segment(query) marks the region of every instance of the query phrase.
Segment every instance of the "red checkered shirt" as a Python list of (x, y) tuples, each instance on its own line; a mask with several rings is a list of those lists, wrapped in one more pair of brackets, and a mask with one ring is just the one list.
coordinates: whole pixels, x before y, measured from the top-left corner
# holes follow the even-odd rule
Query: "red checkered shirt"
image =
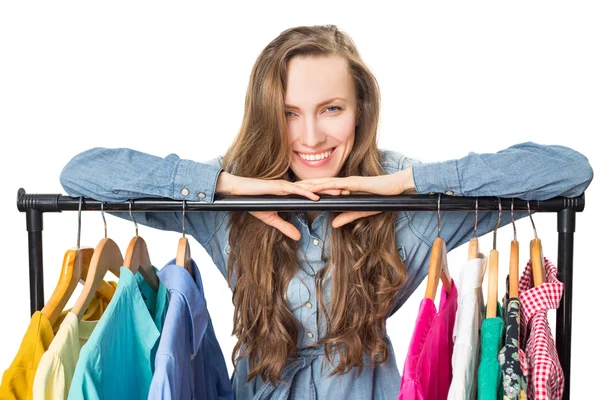
[(519, 297), (521, 301), (521, 330), (522, 338), (521, 343), (526, 343), (525, 351), (527, 360), (526, 365), (522, 366), (524, 374), (528, 377), (528, 398), (535, 399), (561, 399), (564, 391), (564, 375), (558, 357), (555, 344), (548, 321), (547, 314), (548, 310), (558, 308), (563, 291), (563, 284), (557, 278), (557, 268), (548, 259), (544, 258), (546, 273), (546, 282), (536, 287), (532, 287), (531, 268), (531, 261), (528, 262), (522, 274), (519, 284)]

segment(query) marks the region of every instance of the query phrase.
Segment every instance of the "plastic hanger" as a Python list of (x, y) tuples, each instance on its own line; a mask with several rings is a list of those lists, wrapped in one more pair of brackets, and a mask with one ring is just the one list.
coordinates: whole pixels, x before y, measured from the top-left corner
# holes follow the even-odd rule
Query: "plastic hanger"
[(89, 265), (94, 249), (90, 247), (80, 248), (82, 197), (79, 200), (78, 224), (77, 243), (76, 248), (67, 250), (64, 255), (59, 281), (48, 301), (40, 312), (50, 321), (51, 326), (55, 324), (82, 277), (83, 264)]
[(151, 263), (147, 245), (144, 239), (138, 235), (138, 226), (133, 216), (132, 209), (132, 201), (130, 201), (129, 210), (130, 216), (135, 226), (136, 233), (129, 244), (125, 254), (123, 265), (131, 271), (134, 275), (139, 271), (147, 283), (156, 291), (158, 291), (160, 281), (152, 264)]
[(501, 199), (499, 199), (499, 213), (498, 220), (493, 232), (493, 248), (490, 252), (488, 271), (488, 290), (486, 312), (486, 318), (495, 318), (497, 315), (498, 289), (498, 272), (499, 254), (496, 248), (496, 242), (497, 230), (501, 221), (502, 212)]
[(534, 234), (534, 239), (531, 240), (530, 245), (530, 251), (531, 269), (533, 280), (533, 286), (538, 286), (546, 281), (545, 272), (545, 268), (543, 260), (543, 256), (542, 245), (541, 240), (538, 238), (537, 233), (530, 209), (529, 201), (527, 201), (528, 213), (533, 226)]
[(518, 298), (519, 282), (519, 243), (517, 240), (517, 235), (515, 222), (514, 217), (514, 199), (512, 199), (511, 206), (511, 219), (513, 227), (514, 234), (514, 238), (511, 242), (510, 256), (509, 269), (509, 298)]
[(434, 241), (430, 258), (427, 283), (425, 297), (435, 301), (439, 281), (441, 278), (446, 293), (450, 294), (452, 289), (452, 279), (448, 270), (446, 246), (445, 242), (440, 235), (441, 228), (440, 225), (440, 203), (441, 195), (438, 194), (438, 235)]
[(115, 276), (120, 277), (120, 268), (123, 264), (123, 259), (121, 251), (115, 242), (111, 239), (107, 237), (106, 221), (104, 217), (104, 211), (103, 208), (101, 212), (104, 220), (105, 230), (105, 236), (98, 244), (94, 250), (90, 263), (85, 283), (83, 289), (72, 310), (80, 321), (99, 287), (103, 282), (104, 277), (109, 269)]
[(185, 236), (185, 213), (186, 203), (184, 199), (183, 203), (182, 220), (182, 238), (179, 239), (176, 258), (176, 264), (186, 269), (189, 273), (193, 275), (191, 259), (191, 253), (189, 244), (188, 240)]
[(474, 237), (469, 241), (468, 254), (468, 260), (472, 260), (478, 258), (483, 258), (483, 257), (479, 250), (479, 244), (478, 239), (476, 233), (477, 229), (478, 215), (478, 198), (476, 198), (475, 209), (475, 218), (474, 233)]

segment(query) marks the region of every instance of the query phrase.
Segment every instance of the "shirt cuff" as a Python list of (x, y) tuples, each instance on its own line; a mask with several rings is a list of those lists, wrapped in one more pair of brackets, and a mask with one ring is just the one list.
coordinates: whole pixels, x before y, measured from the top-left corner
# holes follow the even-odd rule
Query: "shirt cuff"
[(200, 201), (210, 203), (214, 202), (214, 196), (216, 189), (217, 180), (220, 173), (223, 169), (218, 166), (196, 162), (189, 160), (180, 160), (180, 161), (175, 171), (173, 193), (173, 199), (178, 200)]
[(421, 194), (438, 193), (443, 193), (450, 195), (463, 196), (460, 186), (457, 164), (457, 160), (450, 160), (441, 162), (417, 164), (412, 167), (413, 177), (417, 193)]

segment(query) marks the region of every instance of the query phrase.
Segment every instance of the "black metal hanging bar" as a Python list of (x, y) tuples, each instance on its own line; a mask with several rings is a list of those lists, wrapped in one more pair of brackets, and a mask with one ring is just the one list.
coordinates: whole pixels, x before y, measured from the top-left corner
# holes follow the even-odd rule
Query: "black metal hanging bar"
[[(300, 196), (270, 196), (216, 196), (214, 202), (210, 203), (186, 201), (186, 211), (348, 211), (352, 210), (365, 211), (435, 211), (439, 209), (443, 211), (466, 211), (483, 210), (498, 210), (498, 197), (466, 197), (442, 196), (438, 203), (439, 195), (410, 195), (388, 196), (364, 195), (340, 196), (322, 196), (317, 203)], [(583, 194), (575, 198), (559, 197), (542, 201), (529, 201), (530, 211), (541, 212), (556, 212), (558, 219), (558, 279), (564, 283), (564, 291), (557, 314), (556, 325), (556, 342), (558, 354), (565, 378), (565, 388), (563, 399), (570, 399), (570, 378), (572, 291), (573, 245), (576, 212), (584, 211), (585, 199)], [(24, 189), (19, 189), (17, 197), (17, 206), (19, 211), (26, 212), (29, 248), (30, 296), (32, 314), (44, 306), (42, 237), (43, 221), (43, 213), (79, 210), (80, 199), (60, 194), (27, 194)], [(82, 204), (82, 210), (101, 210), (102, 206), (107, 211), (149, 211), (156, 212), (181, 210), (182, 200), (153, 199), (138, 199), (134, 202), (103, 203), (97, 200), (85, 199)], [(505, 198), (500, 200), (502, 207), (510, 207), (512, 202), (513, 210), (528, 210), (528, 202), (524, 200)]]
[[(213, 203), (186, 201), (186, 211), (339, 211), (434, 211), (438, 209), (438, 195), (399, 195), (389, 196), (367, 195), (337, 196), (322, 195), (317, 202), (296, 195), (282, 196), (269, 195), (257, 196), (221, 196), (217, 195)], [(59, 194), (27, 194), (20, 188), (17, 205), (19, 211), (33, 209), (44, 212), (54, 212), (78, 210), (79, 198), (66, 196)], [(475, 210), (475, 202), (478, 198), (478, 210), (498, 210), (498, 197), (458, 197), (441, 195), (440, 211), (462, 211)], [(542, 201), (533, 200), (529, 201), (532, 212), (557, 212), (567, 208), (583, 212), (585, 202), (584, 195), (574, 198), (559, 197)], [(181, 211), (182, 201), (166, 199), (137, 199), (131, 207), (132, 211)], [(130, 211), (130, 201), (105, 203), (103, 208), (107, 211)], [(91, 199), (84, 199), (83, 210), (100, 210), (102, 202)], [(514, 198), (514, 210), (527, 210), (527, 201)], [(501, 199), (503, 208), (510, 209), (512, 198)]]

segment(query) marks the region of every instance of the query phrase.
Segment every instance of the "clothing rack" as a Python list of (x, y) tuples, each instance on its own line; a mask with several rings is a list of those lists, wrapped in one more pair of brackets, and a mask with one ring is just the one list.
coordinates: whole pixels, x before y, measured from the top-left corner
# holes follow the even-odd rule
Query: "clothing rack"
[(459, 211), (498, 210), (501, 203), (502, 209), (527, 210), (534, 212), (557, 212), (558, 246), (558, 254), (557, 258), (558, 278), (564, 285), (564, 291), (556, 317), (556, 347), (565, 378), (564, 399), (569, 399), (570, 384), (572, 302), (573, 250), (576, 212), (583, 211), (585, 203), (585, 193), (575, 198), (558, 197), (542, 201), (528, 201), (517, 199), (490, 197), (461, 197), (441, 195), (408, 195), (388, 196), (366, 195), (338, 196), (322, 196), (318, 202), (294, 195), (284, 197), (272, 195), (258, 196), (216, 196), (213, 203), (180, 201), (168, 199), (138, 199), (131, 201), (107, 203), (91, 199), (83, 199), (57, 194), (30, 194), (19, 188), (17, 196), (17, 209), (26, 213), (26, 225), (28, 233), (30, 296), (31, 314), (44, 307), (43, 269), (43, 251), (42, 236), (44, 212), (78, 211), (81, 205), (81, 211), (135, 211), (171, 212), (182, 211), (185, 206), (185, 212), (210, 211), (436, 211)]

